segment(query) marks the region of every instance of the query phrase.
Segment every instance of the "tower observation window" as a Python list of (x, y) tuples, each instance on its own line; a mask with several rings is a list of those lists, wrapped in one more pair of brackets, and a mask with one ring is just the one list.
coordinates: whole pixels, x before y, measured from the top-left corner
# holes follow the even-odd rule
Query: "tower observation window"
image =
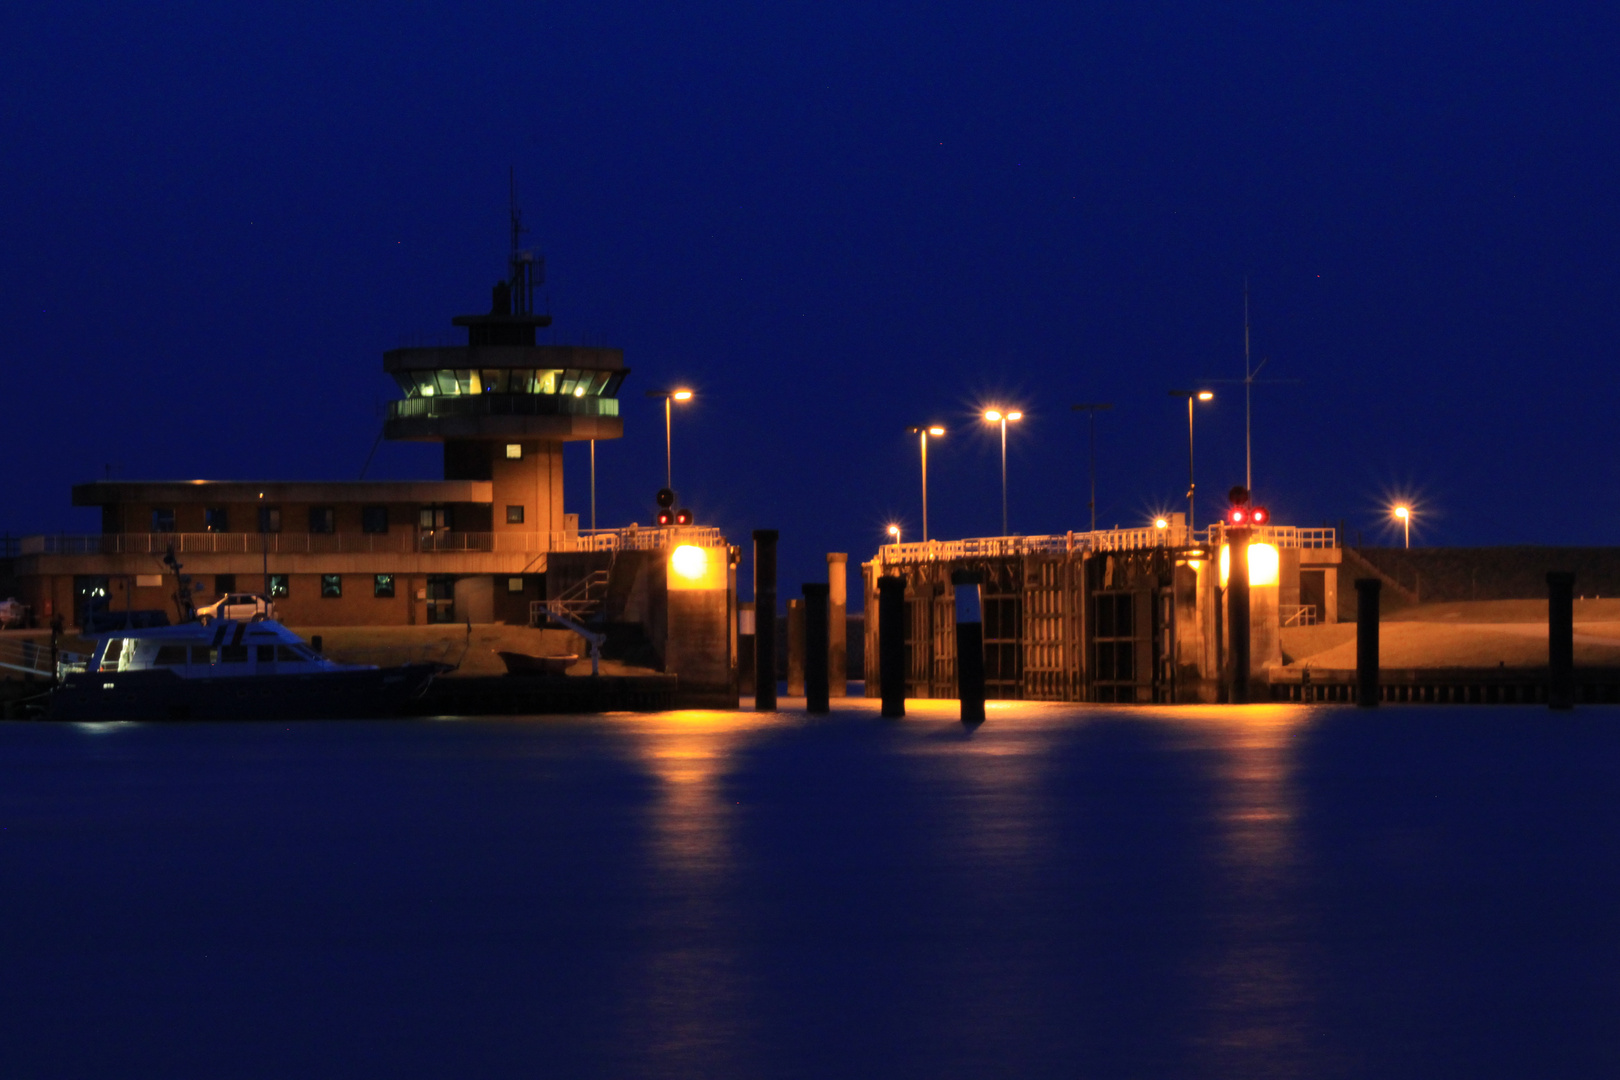
[(606, 397), (615, 397), (625, 374), (621, 371), (586, 369), (561, 369), (494, 368), (490, 369), (444, 369), (395, 372), (396, 381), (407, 398), (450, 397), (489, 394), (525, 394)]

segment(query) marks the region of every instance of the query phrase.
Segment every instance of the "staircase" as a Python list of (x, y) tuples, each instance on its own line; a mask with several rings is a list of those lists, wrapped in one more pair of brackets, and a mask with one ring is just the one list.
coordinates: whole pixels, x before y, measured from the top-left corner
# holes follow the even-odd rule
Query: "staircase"
[(530, 625), (537, 628), (552, 622), (574, 632), (584, 639), (589, 647), (593, 676), (600, 673), (601, 650), (608, 637), (599, 626), (611, 579), (612, 561), (607, 568), (592, 571), (554, 598), (530, 602)]

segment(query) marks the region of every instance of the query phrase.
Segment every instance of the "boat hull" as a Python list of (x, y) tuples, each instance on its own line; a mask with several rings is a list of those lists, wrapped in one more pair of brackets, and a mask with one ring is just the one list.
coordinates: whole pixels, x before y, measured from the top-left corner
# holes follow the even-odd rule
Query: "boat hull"
[(49, 718), (68, 721), (175, 720), (257, 720), (381, 718), (405, 715), (444, 666), (435, 664), (413, 664), (390, 668), (373, 668), (302, 674), (253, 675), (198, 679), (183, 678), (168, 669), (70, 674), (50, 695)]

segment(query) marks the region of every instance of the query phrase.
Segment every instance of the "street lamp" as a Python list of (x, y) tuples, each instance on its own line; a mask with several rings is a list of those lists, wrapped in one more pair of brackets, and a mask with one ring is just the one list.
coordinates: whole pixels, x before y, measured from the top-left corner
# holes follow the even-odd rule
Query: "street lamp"
[(1006, 453), (1007, 449), (1007, 422), (1018, 422), (1024, 417), (1021, 411), (1005, 411), (999, 408), (990, 408), (983, 415), (986, 422), (999, 424), (1001, 443), (1001, 475), (1003, 491), (1003, 536), (1009, 535), (1008, 512)]
[[(938, 437), (945, 435), (945, 428), (938, 425), (924, 427), (916, 426), (907, 428), (907, 433), (919, 435), (921, 463), (922, 505), (922, 539), (925, 543), (928, 539), (927, 480), (927, 448), (929, 436)], [(891, 531), (895, 531), (895, 527), (891, 526)]]
[(1189, 450), (1189, 486), (1187, 494), (1188, 504), (1187, 525), (1189, 540), (1194, 529), (1194, 506), (1195, 490), (1193, 421), (1194, 417), (1194, 402), (1209, 402), (1215, 397), (1212, 391), (1171, 390), (1169, 396), (1187, 399)]
[(1112, 403), (1083, 403), (1072, 406), (1072, 411), (1087, 411), (1090, 430), (1090, 499), (1089, 503), (1091, 532), (1096, 532), (1096, 504), (1095, 435), (1095, 416), (1098, 411), (1107, 411), (1113, 408)]
[(677, 388), (675, 389), (649, 390), (645, 394), (650, 399), (663, 399), (666, 423), (666, 487), (673, 492), (672, 467), (671, 402), (688, 402), (695, 396), (690, 389)]
[(886, 531), (891, 538), (891, 542), (897, 545), (901, 543), (901, 530), (899, 524), (889, 524)]
[(1410, 549), (1410, 522), (1412, 514), (1410, 508), (1405, 505), (1397, 505), (1393, 511), (1395, 517), (1403, 523), (1404, 547)]

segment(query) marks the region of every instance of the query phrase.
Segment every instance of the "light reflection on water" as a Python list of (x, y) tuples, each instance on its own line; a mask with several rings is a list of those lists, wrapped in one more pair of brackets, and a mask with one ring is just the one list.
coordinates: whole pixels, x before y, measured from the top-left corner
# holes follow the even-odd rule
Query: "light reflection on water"
[(1206, 1026), (1201, 1039), (1218, 1057), (1240, 1050), (1239, 1061), (1261, 1055), (1281, 1074), (1304, 1061), (1312, 1012), (1309, 989), (1298, 968), (1298, 950), (1315, 929), (1298, 903), (1302, 852), (1297, 826), (1299, 799), (1294, 783), (1296, 739), (1310, 714), (1298, 706), (1256, 705), (1233, 709), (1200, 709), (1172, 715), (1212, 748), (1212, 815), (1219, 841), (1208, 855), (1216, 870), (1213, 888), (1222, 894), (1207, 951), (1199, 958), (1197, 974), (1205, 989)]
[[(911, 702), (903, 722), (879, 720), (874, 702), (848, 701), (830, 718), (707, 712), (393, 724), (117, 725), (0, 725), (0, 879), (13, 883), (0, 924), (0, 1040), (25, 1075), (142, 1075), (130, 1060), (166, 1062), (144, 1075), (220, 1075), (257, 1061), (258, 1075), (879, 1076), (1600, 1076), (1620, 1052), (1611, 1017), (1619, 1008), (1620, 727), (1606, 709), (1555, 722), (1536, 709), (1128, 708), (992, 703), (983, 727), (964, 730), (952, 702)], [(61, 1017), (96, 1027), (96, 1040), (68, 1039)], [(158, 1051), (186, 1047), (180, 1068)]]

